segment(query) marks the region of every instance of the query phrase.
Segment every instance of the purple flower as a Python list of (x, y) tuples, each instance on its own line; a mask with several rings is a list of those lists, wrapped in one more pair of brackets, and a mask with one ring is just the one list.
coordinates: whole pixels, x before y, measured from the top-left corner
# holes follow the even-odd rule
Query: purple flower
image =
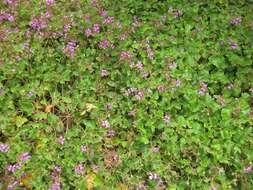
[(181, 12), (183, 11), (177, 10), (174, 12), (174, 18), (178, 18), (178, 17), (182, 16), (183, 13)]
[(165, 114), (163, 118), (163, 120), (165, 123), (169, 123), (170, 121), (170, 116), (167, 114)]
[(157, 174), (153, 172), (149, 172), (148, 174), (148, 178), (151, 180), (154, 180), (158, 178), (158, 175)]
[(100, 14), (102, 17), (106, 17), (107, 16), (107, 12), (105, 10), (101, 10)]
[(160, 148), (158, 147), (153, 147), (152, 150), (152, 152), (156, 153), (159, 152)]
[(126, 39), (127, 35), (124, 33), (119, 36), (119, 40), (122, 41)]
[(199, 88), (198, 92), (200, 95), (204, 95), (206, 93), (207, 89), (207, 84), (203, 82), (201, 82), (200, 85), (200, 90)]
[(142, 70), (143, 69), (143, 65), (139, 60), (135, 66), (138, 70)]
[(33, 96), (33, 92), (31, 91), (30, 90), (27, 94), (28, 97), (32, 97)]
[(222, 46), (226, 44), (225, 43), (224, 40), (221, 40), (220, 42), (220, 46), (221, 44)]
[(112, 109), (112, 104), (108, 103), (105, 105), (105, 109), (110, 110)]
[(128, 116), (134, 117), (136, 113), (136, 112), (137, 111), (133, 110), (129, 112), (128, 111)]
[(8, 13), (4, 12), (0, 12), (0, 22), (4, 20), (6, 20), (10, 22), (13, 22), (14, 20), (14, 16)]
[(46, 5), (50, 6), (51, 5), (55, 3), (55, 1), (53, 0), (46, 0)]
[(105, 18), (103, 23), (106, 24), (110, 24), (114, 22), (114, 17), (108, 17), (106, 18)]
[(4, 3), (7, 4), (12, 4), (14, 2), (11, 0), (4, 0)]
[(250, 166), (248, 166), (243, 169), (244, 173), (246, 173), (247, 174), (252, 172), (252, 167)]
[(122, 28), (122, 25), (120, 21), (117, 22), (117, 27), (120, 28)]
[(109, 41), (107, 39), (103, 39), (100, 43), (99, 41), (98, 47), (99, 45), (99, 48), (104, 49), (108, 48), (110, 45)]
[(85, 29), (85, 35), (88, 37), (92, 35), (92, 30), (90, 28), (86, 28), (88, 29)]
[(57, 177), (54, 181), (52, 185), (49, 190), (60, 190), (60, 184), (59, 177)]
[(95, 33), (99, 33), (100, 31), (100, 25), (96, 23), (93, 25), (93, 30)]
[(111, 44), (111, 48), (114, 49), (115, 49), (115, 45), (113, 44)]
[(1, 152), (5, 153), (9, 151), (9, 145), (5, 144), (0, 144), (0, 152)]
[(30, 24), (32, 28), (32, 29), (36, 30), (40, 30), (46, 28), (47, 26), (47, 24), (42, 18), (38, 17), (39, 18), (33, 18)]
[(146, 49), (146, 50), (148, 54), (149, 59), (152, 60), (154, 59), (154, 54), (151, 49), (149, 45), (149, 43)]
[(22, 161), (26, 161), (26, 160), (30, 159), (31, 156), (30, 156), (29, 152), (25, 152), (23, 153), (19, 156), (18, 160)]
[(106, 69), (102, 69), (101, 71), (101, 75), (100, 73), (101, 77), (105, 77), (109, 75), (109, 73)]
[(61, 171), (61, 167), (57, 165), (57, 166), (54, 167), (54, 171), (58, 173), (62, 172)]
[(209, 188), (209, 190), (217, 190), (217, 188), (216, 187), (213, 187)]
[(82, 145), (80, 148), (81, 152), (86, 153), (88, 148), (86, 147), (88, 146)]
[(176, 87), (179, 87), (181, 85), (181, 81), (182, 80), (178, 79), (176, 81)]
[(143, 90), (139, 90), (135, 95), (135, 96), (137, 100), (141, 100), (144, 96), (144, 91)]
[(238, 47), (237, 43), (233, 42), (231, 42), (231, 47), (232, 49), (236, 49)]
[(7, 167), (7, 171), (13, 173), (18, 169), (20, 169), (22, 165), (19, 163), (15, 163), (17, 164), (9, 165)]
[(92, 169), (94, 173), (98, 173), (99, 167), (97, 165), (93, 164), (92, 167)]
[(65, 140), (63, 136), (61, 135), (58, 139), (58, 143), (62, 145), (63, 145)]
[(46, 18), (49, 18), (51, 16), (49, 12), (47, 10), (45, 14), (44, 14)]
[(130, 59), (131, 57), (131, 53), (128, 51), (124, 51), (122, 53), (121, 51), (120, 58), (121, 59), (123, 60), (124, 59)]
[(227, 89), (231, 90), (232, 88), (233, 90), (234, 85), (231, 83), (227, 85)]
[(110, 128), (111, 127), (109, 122), (107, 120), (103, 120), (101, 124), (102, 127), (105, 128)]
[(19, 61), (23, 60), (22, 59), (20, 56), (16, 56), (16, 60)]
[(165, 87), (163, 85), (159, 85), (157, 88), (158, 92), (161, 93), (165, 91)]
[(68, 42), (68, 44), (63, 48), (63, 52), (67, 55), (71, 57), (69, 58), (73, 58), (74, 56), (75, 49), (76, 47), (76, 43), (74, 42)]
[(75, 166), (75, 170), (74, 168), (76, 174), (79, 174), (83, 172), (84, 170), (84, 168), (82, 164), (79, 164)]
[(85, 18), (85, 22), (88, 22), (86, 23), (90, 22), (90, 15), (85, 15), (84, 20)]
[(14, 182), (7, 186), (7, 190), (13, 190), (15, 186), (17, 186), (19, 183), (19, 181), (14, 181)]
[(168, 66), (169, 70), (170, 68), (171, 70), (176, 68), (177, 66), (176, 62), (174, 62)]
[(107, 133), (107, 137), (111, 138), (115, 136), (115, 131), (113, 130), (109, 130)]
[(65, 25), (64, 26), (64, 31), (65, 33), (69, 31), (71, 27), (71, 24), (67, 24)]
[(149, 72), (143, 72), (142, 74), (142, 78), (146, 78), (150, 75)]
[(230, 21), (231, 26), (232, 25), (237, 25), (241, 23), (242, 21), (241, 17), (238, 17), (233, 19)]

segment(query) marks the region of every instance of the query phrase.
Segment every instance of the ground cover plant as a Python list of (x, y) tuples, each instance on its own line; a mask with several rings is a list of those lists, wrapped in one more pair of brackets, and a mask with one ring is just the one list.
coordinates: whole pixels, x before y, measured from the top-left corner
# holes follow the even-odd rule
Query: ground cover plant
[(22, 189), (79, 190), (197, 190), (248, 190), (253, 189), (253, 129), (253, 69), (252, 65), (253, 39), (253, 1), (247, 0), (230, 1), (226, 0), (200, 1), (172, 0), (88, 0), (0, 0), (0, 172), (0, 189), (17, 190)]

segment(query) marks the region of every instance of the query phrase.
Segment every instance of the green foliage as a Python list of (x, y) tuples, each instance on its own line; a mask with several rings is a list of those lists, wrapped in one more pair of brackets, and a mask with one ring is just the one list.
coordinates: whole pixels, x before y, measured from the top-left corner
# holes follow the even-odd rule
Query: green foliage
[[(0, 178), (0, 189), (47, 189), (58, 190), (58, 182), (61, 189), (86, 189), (91, 190), (164, 189), (175, 190), (200, 189), (207, 190), (252, 189), (253, 140), (253, 42), (252, 1), (234, 1), (220, 0), (208, 1), (151, 0), (59, 1), (31, 1), (5, 0), (0, 2)], [(25, 153), (29, 153), (30, 157), (25, 159)], [(15, 169), (10, 168), (15, 165)]]

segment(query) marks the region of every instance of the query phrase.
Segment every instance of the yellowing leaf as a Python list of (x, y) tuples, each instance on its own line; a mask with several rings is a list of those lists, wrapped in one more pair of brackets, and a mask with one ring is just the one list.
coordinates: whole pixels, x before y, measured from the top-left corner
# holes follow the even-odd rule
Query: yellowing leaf
[(47, 113), (51, 112), (51, 109), (55, 106), (50, 104), (48, 105), (46, 105), (45, 110), (46, 114)]
[(119, 183), (118, 185), (121, 190), (128, 190), (128, 189), (127, 185), (123, 184), (124, 183)]
[(88, 173), (86, 176), (87, 190), (93, 190), (94, 182), (94, 174)]
[(17, 127), (20, 127), (28, 121), (27, 118), (19, 116), (17, 118), (16, 116), (15, 122)]
[(89, 112), (93, 109), (97, 107), (96, 106), (90, 103), (86, 103), (85, 106), (85, 110), (80, 114), (83, 115), (87, 112)]

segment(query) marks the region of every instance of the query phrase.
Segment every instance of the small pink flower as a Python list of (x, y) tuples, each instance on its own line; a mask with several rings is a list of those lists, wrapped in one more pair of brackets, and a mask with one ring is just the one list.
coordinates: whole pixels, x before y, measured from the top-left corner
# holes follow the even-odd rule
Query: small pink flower
[(133, 110), (129, 112), (128, 111), (128, 116), (134, 117), (136, 113), (136, 112), (137, 111)]
[(61, 167), (57, 165), (57, 166), (54, 167), (54, 171), (58, 173), (62, 172), (61, 171)]
[(90, 28), (86, 28), (88, 29), (85, 29), (85, 35), (88, 37), (92, 35), (92, 32)]
[(113, 130), (109, 130), (107, 133), (107, 137), (110, 138), (114, 137), (115, 135), (115, 131)]
[(14, 181), (14, 182), (10, 184), (7, 186), (7, 190), (13, 190), (15, 186), (17, 186), (19, 183), (19, 181)]
[(5, 153), (9, 151), (9, 145), (5, 144), (0, 144), (0, 152), (1, 152)]
[(159, 152), (160, 148), (158, 147), (153, 147), (152, 150), (152, 152), (156, 153)]
[(163, 118), (163, 119), (165, 123), (169, 123), (170, 121), (170, 116), (167, 114), (165, 114)]
[(252, 167), (250, 166), (248, 166), (243, 169), (244, 173), (251, 173), (252, 171)]
[(28, 152), (24, 152), (26, 153), (22, 153), (19, 157), (18, 160), (22, 161), (26, 161), (26, 160), (30, 159), (31, 156), (30, 155)]
[(93, 30), (95, 33), (99, 33), (100, 31), (100, 25), (98, 24), (94, 24), (93, 26)]
[(176, 87), (182, 86), (181, 85), (181, 81), (182, 80), (178, 79), (176, 81)]
[(110, 110), (112, 109), (112, 104), (108, 103), (105, 105), (105, 109)]
[(100, 73), (101, 77), (106, 77), (110, 74), (109, 73), (106, 69), (102, 69), (101, 71), (101, 75)]
[(158, 178), (158, 175), (157, 174), (153, 172), (149, 172), (148, 174), (148, 178), (151, 180), (154, 180)]
[(139, 60), (135, 66), (138, 70), (142, 70), (143, 69), (143, 65)]
[(207, 84), (203, 82), (200, 82), (200, 90), (199, 88), (198, 92), (200, 95), (204, 95), (207, 91)]
[(110, 45), (110, 43), (106, 38), (104, 39), (103, 40), (99, 42), (98, 46), (100, 47), (98, 48), (104, 49), (108, 48)]
[(86, 153), (88, 148), (86, 147), (88, 146), (82, 145), (80, 148), (81, 152)]
[(103, 120), (101, 124), (102, 127), (105, 128), (110, 128), (111, 127), (109, 122), (107, 120)]
[(114, 17), (108, 17), (106, 18), (105, 18), (103, 23), (106, 24), (110, 24), (114, 22)]
[(21, 169), (21, 165), (22, 166), (20, 163), (15, 163), (17, 164), (9, 165), (7, 167), (8, 172), (14, 173), (17, 169)]
[(99, 169), (99, 167), (97, 165), (93, 164), (92, 167), (92, 169), (94, 173), (98, 173)]
[(50, 6), (51, 5), (55, 3), (55, 1), (53, 0), (46, 0), (46, 5)]
[(74, 168), (76, 174), (81, 174), (84, 170), (84, 168), (82, 164), (79, 164), (75, 166), (75, 170)]
[(238, 17), (233, 19), (230, 21), (231, 26), (232, 25), (237, 25), (241, 23), (242, 21), (241, 17)]
[(101, 10), (100, 14), (102, 17), (106, 17), (107, 16), (107, 12), (105, 10)]
[(120, 58), (121, 59), (130, 59), (131, 57), (131, 53), (128, 51), (123, 51), (122, 53), (121, 51)]
[(159, 85), (157, 88), (158, 92), (161, 93), (165, 91), (165, 87), (163, 85)]
[(236, 49), (238, 47), (237, 43), (233, 42), (231, 44), (231, 48), (234, 49)]
[(114, 49), (115, 49), (115, 45), (113, 44), (111, 44), (111, 48)]
[(63, 145), (65, 140), (63, 136), (60, 136), (58, 139), (58, 143), (62, 145)]
[(209, 190), (217, 190), (217, 188), (216, 187), (213, 187), (209, 188)]

